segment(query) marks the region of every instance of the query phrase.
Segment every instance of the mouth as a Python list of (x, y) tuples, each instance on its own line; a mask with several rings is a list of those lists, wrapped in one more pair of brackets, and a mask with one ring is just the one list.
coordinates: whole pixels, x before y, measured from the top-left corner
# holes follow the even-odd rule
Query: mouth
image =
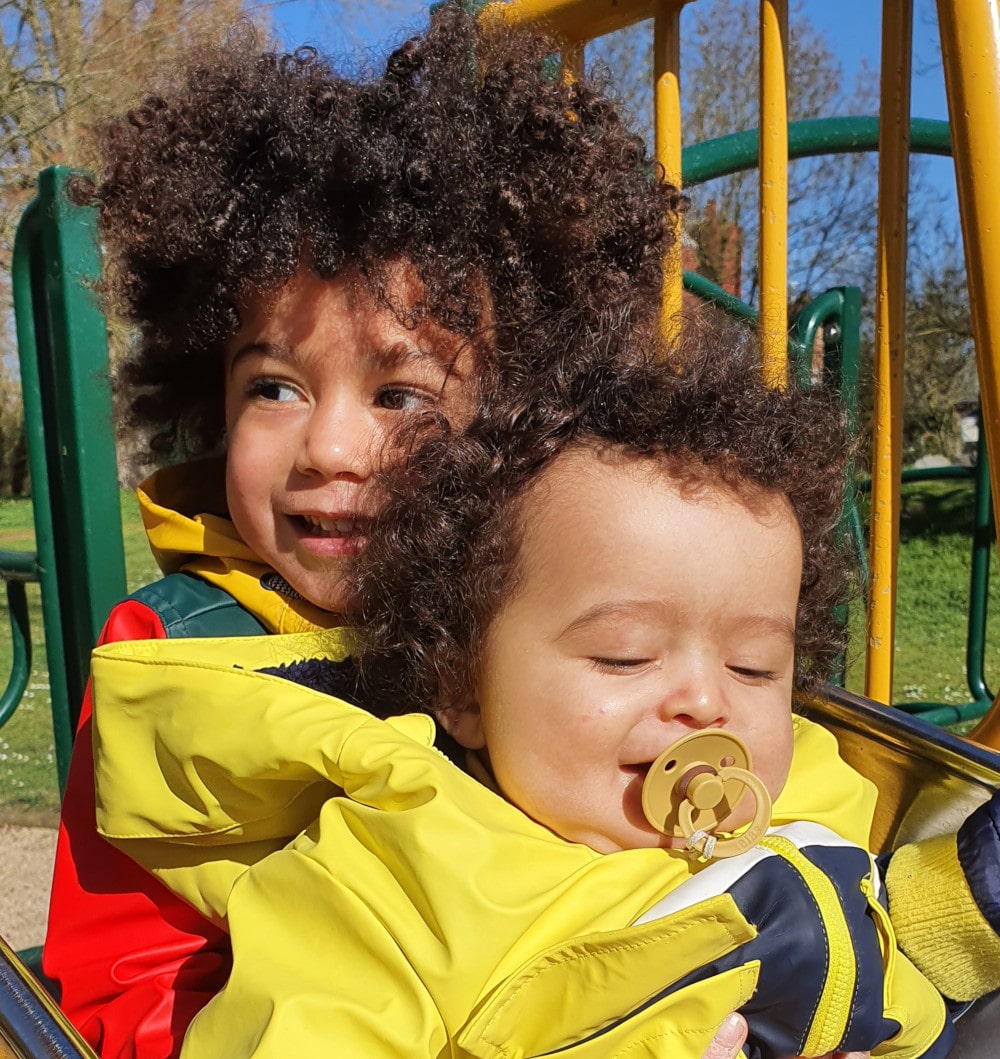
[(323, 516), (318, 515), (305, 514), (290, 516), (302, 526), (305, 536), (329, 539), (354, 539), (366, 536), (368, 520), (360, 516), (350, 515)]

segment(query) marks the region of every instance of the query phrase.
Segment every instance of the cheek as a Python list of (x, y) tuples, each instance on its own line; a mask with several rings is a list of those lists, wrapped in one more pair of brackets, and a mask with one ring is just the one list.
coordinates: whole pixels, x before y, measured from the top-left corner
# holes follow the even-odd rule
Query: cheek
[(779, 795), (787, 779), (791, 764), (793, 749), (793, 732), (790, 709), (787, 722), (775, 727), (766, 744), (769, 749), (765, 767), (760, 770), (761, 777), (764, 781), (773, 800)]
[(466, 376), (463, 381), (447, 386), (439, 409), (451, 426), (461, 429), (467, 426), (473, 417), (475, 410), (478, 387), (470, 367), (466, 367)]
[(248, 536), (259, 521), (264, 512), (270, 510), (270, 495), (279, 449), (274, 445), (260, 445), (258, 437), (253, 431), (245, 431), (238, 424), (236, 430), (227, 438), (226, 469), (225, 477), (227, 503), (230, 516), (237, 529), (248, 543), (252, 543)]

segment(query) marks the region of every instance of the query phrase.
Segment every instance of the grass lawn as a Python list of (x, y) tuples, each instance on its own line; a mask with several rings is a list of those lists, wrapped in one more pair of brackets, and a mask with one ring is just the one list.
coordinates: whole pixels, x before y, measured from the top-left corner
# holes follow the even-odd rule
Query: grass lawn
[[(973, 517), (971, 482), (935, 482), (910, 484), (903, 488), (894, 678), (894, 703), (921, 702), (960, 704), (970, 701), (965, 672), (965, 649), (970, 567), (970, 537)], [(986, 635), (985, 676), (991, 691), (996, 689), (1000, 675), (1000, 574), (995, 547), (991, 556), (989, 605)], [(851, 614), (851, 646), (848, 656), (847, 687), (854, 691), (864, 691), (864, 616), (862, 606), (855, 605)]]
[[(0, 812), (19, 814), (25, 811), (28, 819), (53, 817), (58, 807), (58, 793), (55, 769), (39, 585), (29, 583), (27, 590), (33, 645), (32, 669), (24, 698), (11, 719), (0, 731)], [(130, 591), (155, 578), (158, 573), (147, 544), (134, 494), (123, 491), (121, 499), (127, 578)], [(0, 549), (34, 551), (34, 538), (31, 504), (29, 500), (2, 500), (0, 504)], [(5, 594), (0, 593), (0, 681), (5, 682), (11, 667), (10, 627)]]
[[(969, 700), (964, 673), (972, 496), (970, 483), (915, 484), (904, 488), (894, 701), (913, 701), (961, 704)], [(0, 814), (25, 813), (42, 818), (53, 817), (58, 804), (38, 586), (30, 584), (28, 591), (34, 646), (33, 668), (25, 698), (9, 723), (0, 730)], [(130, 591), (158, 575), (149, 553), (133, 494), (124, 492), (121, 505)], [(33, 550), (31, 509), (29, 501), (0, 501), (0, 549)], [(986, 677), (992, 688), (1000, 681), (1000, 587), (995, 553), (991, 562), (990, 620), (987, 631)], [(863, 691), (864, 628), (862, 607), (855, 605), (851, 614), (852, 644), (848, 658), (848, 688)], [(10, 634), (0, 630), (0, 681), (10, 669)], [(4, 614), (0, 619), (4, 631), (10, 626)], [(6, 611), (6, 597), (1, 598), (0, 610)]]

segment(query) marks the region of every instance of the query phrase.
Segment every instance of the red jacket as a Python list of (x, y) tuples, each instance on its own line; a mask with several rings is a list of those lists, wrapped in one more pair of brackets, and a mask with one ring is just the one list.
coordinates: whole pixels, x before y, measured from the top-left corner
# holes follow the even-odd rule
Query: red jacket
[[(167, 1059), (178, 1054), (188, 1023), (226, 981), (232, 961), (228, 937), (97, 834), (95, 820), (94, 765), (91, 741), (91, 691), (88, 685), (64, 797), (43, 959), (44, 972), (59, 985), (61, 1008), (102, 1059)], [(226, 517), (191, 513), (224, 509), (204, 493), (203, 482), (218, 483), (218, 477), (201, 467), (193, 474), (189, 468), (174, 468), (154, 476), (138, 493), (153, 552), (168, 576), (112, 609), (99, 643), (190, 635), (238, 635), (307, 630), (332, 625), (337, 619), (303, 601), (286, 598), (266, 587), (268, 570), (240, 539)]]
[[(92, 702), (88, 684), (63, 804), (43, 962), (45, 973), (61, 985), (61, 1006), (69, 1018), (102, 1059), (166, 1059), (178, 1053), (183, 1035), (192, 1018), (225, 983), (231, 962), (228, 936), (176, 897), (130, 859), (106, 843), (96, 832), (91, 729)], [(159, 616), (143, 604), (129, 599), (112, 610), (99, 643), (167, 636)]]

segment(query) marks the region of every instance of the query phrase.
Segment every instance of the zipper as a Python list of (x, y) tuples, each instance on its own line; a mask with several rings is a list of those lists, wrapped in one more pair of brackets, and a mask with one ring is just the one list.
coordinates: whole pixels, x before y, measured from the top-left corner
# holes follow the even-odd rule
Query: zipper
[(845, 1035), (851, 1013), (856, 983), (856, 969), (853, 943), (842, 905), (832, 881), (818, 868), (788, 839), (774, 835), (764, 837), (759, 843), (790, 863), (802, 876), (816, 902), (828, 941), (829, 964), (826, 977), (807, 1038), (801, 1050), (803, 1055), (821, 1055), (835, 1050)]

